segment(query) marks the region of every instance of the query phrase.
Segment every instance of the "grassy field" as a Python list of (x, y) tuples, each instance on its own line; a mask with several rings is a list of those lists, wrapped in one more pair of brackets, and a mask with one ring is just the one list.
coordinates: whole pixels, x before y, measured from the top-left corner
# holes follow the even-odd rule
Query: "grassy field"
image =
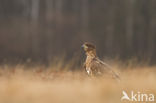
[[(36, 66), (28, 66), (23, 64), (19, 64), (14, 66), (8, 65), (1, 65), (0, 68), (0, 103), (119, 103), (123, 102), (127, 103), (127, 100), (121, 101), (122, 93), (123, 90), (129, 94), (131, 91), (143, 93), (151, 93), (156, 95), (156, 66), (132, 66), (130, 65), (122, 66), (117, 63), (112, 65), (115, 70), (121, 77), (120, 83), (112, 79), (100, 78), (91, 78), (87, 76), (83, 71), (71, 71), (66, 68), (71, 66), (64, 66), (60, 64), (50, 66), (46, 67), (42, 65)], [(128, 102), (131, 103), (133, 102)]]

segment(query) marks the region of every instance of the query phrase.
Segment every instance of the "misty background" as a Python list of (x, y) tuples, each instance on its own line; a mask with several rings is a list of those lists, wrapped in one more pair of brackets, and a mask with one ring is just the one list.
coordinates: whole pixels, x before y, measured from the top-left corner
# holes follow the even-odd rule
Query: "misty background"
[(67, 59), (71, 59), (77, 56), (80, 57), (84, 57), (84, 52), (82, 52), (81, 45), (86, 41), (93, 42), (96, 46), (98, 51), (98, 55), (102, 58), (110, 58), (112, 59), (117, 57), (123, 60), (129, 59), (135, 57), (139, 58), (141, 60), (150, 60), (151, 63), (155, 63), (156, 59), (156, 0), (0, 0), (0, 59), (1, 63), (7, 61), (16, 61), (21, 60), (26, 61), (30, 59), (33, 61), (38, 61), (47, 62), (51, 60), (57, 56), (61, 56), (65, 55)]

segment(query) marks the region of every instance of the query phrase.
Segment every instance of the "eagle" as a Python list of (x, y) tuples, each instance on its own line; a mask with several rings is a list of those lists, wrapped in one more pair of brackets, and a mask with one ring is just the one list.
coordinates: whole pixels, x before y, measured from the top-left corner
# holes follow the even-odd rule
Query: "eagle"
[(85, 62), (83, 66), (85, 69), (85, 70), (89, 76), (101, 76), (108, 75), (118, 80), (120, 80), (120, 78), (118, 74), (114, 72), (111, 66), (104, 62), (100, 60), (97, 56), (96, 52), (96, 48), (94, 44), (87, 42), (85, 42), (82, 46), (85, 52), (87, 57), (86, 58)]

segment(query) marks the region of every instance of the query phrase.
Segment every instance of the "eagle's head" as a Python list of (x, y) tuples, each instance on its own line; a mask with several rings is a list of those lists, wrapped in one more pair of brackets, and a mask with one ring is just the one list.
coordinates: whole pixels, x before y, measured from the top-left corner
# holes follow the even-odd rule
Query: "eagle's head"
[(89, 51), (95, 50), (96, 48), (92, 43), (86, 42), (82, 45), (83, 48), (86, 52)]
[(96, 49), (95, 45), (91, 44), (93, 43), (85, 42), (82, 46), (87, 55), (95, 55), (96, 57)]

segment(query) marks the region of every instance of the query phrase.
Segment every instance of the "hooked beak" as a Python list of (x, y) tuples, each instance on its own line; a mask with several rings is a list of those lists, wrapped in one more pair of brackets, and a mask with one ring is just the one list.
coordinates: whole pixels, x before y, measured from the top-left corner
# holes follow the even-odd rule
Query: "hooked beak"
[(85, 47), (84, 44), (80, 47), (84, 48)]

